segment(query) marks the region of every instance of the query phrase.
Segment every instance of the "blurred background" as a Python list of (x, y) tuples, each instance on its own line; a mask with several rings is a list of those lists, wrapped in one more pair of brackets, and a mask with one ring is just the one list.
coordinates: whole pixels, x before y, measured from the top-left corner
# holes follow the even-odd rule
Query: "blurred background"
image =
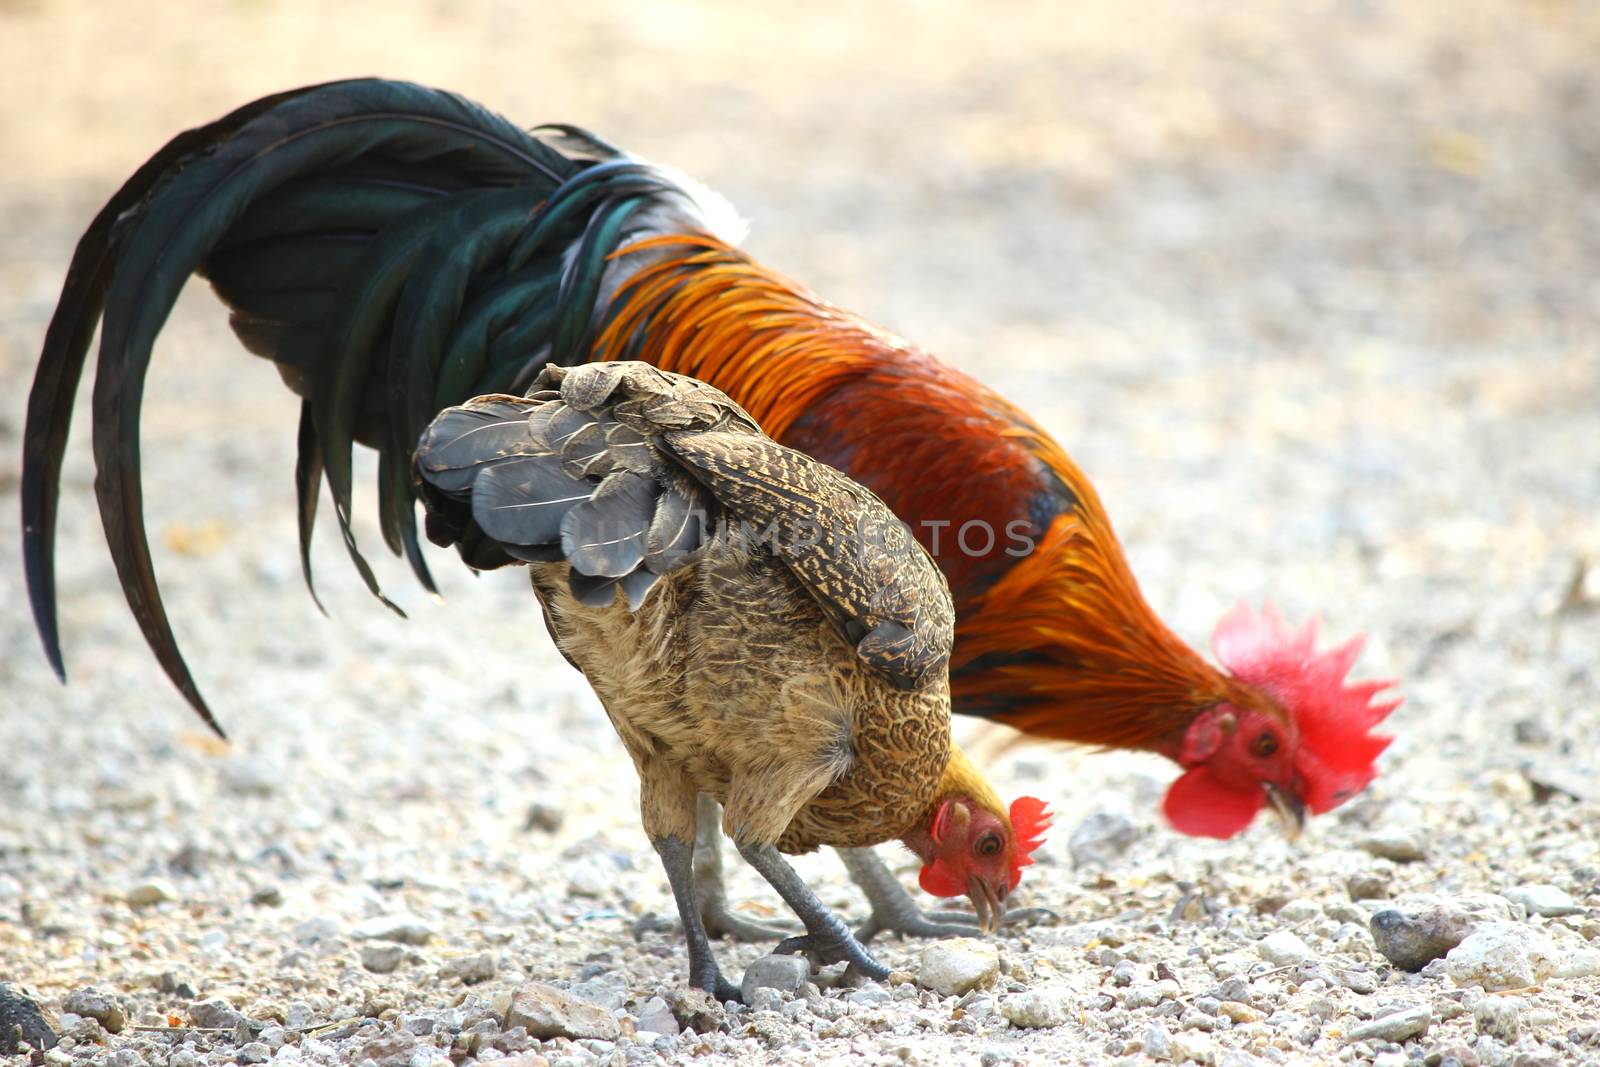
[[(566, 810), (562, 846), (599, 834), (639, 866), (620, 883), (660, 896), (635, 820), (632, 774), (582, 683), (554, 657), (524, 585), (513, 575), (474, 579), (437, 560), (447, 604), (430, 605), (391, 560), (380, 576), (415, 618), (402, 624), (365, 597), (332, 530), (320, 530), (317, 557), (333, 622), (322, 621), (298, 585), (291, 484), (295, 407), (270, 368), (243, 355), (210, 293), (192, 286), (159, 344), (145, 413), (146, 507), (180, 640), (237, 744), (223, 757), (195, 731), (122, 606), (93, 511), (87, 433), (75, 436), (62, 495), (61, 594), (71, 688), (49, 676), (27, 616), (16, 549), (16, 465), (27, 384), (75, 239), (106, 197), (170, 136), (260, 95), (303, 83), (369, 73), (453, 88), (525, 124), (570, 121), (720, 189), (753, 223), (748, 247), (762, 260), (959, 364), (1026, 406), (1062, 441), (1099, 487), (1155, 609), (1197, 646), (1234, 600), (1273, 597), (1293, 619), (1320, 611), (1330, 634), (1371, 633), (1358, 673), (1399, 676), (1407, 699), (1374, 801), (1430, 819), (1497, 781), (1515, 794), (1524, 768), (1593, 783), (1600, 718), (1600, 582), (1586, 569), (1600, 549), (1600, 4), (1565, 0), (1343, 0), (1331, 3), (1037, 2), (702, 3), (144, 3), (0, 0), (0, 720), (7, 747), (36, 762), (0, 766), (0, 855), (56, 856), (64, 871), (14, 859), (14, 877), (67, 887), (76, 872), (134, 879), (190, 844), (198, 855), (249, 857), (278, 841), (308, 870), (409, 871), (413, 888), (511, 864), (530, 795)], [(1012, 749), (996, 771), (1063, 806), (1113, 797), (1152, 830), (1165, 765)], [(202, 863), (184, 878), (259, 881), (271, 874)], [(1210, 843), (1170, 842), (1181, 862), (1208, 863)]]

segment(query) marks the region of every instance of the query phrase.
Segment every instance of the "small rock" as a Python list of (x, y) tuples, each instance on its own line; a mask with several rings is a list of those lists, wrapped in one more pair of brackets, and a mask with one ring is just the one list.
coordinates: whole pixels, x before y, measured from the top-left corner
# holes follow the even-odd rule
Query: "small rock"
[[(615, 1041), (621, 1033), (618, 1024), (609, 1011), (595, 1004), (575, 998), (553, 985), (535, 982), (527, 984), (512, 995), (504, 995), (496, 1000), (504, 1029), (523, 1026), (530, 1036), (541, 1039), (557, 1037), (576, 1039), (586, 1038)], [(500, 1000), (507, 1002), (500, 1008)]]
[(224, 998), (214, 997), (208, 999), (194, 1002), (189, 1005), (188, 1016), (194, 1026), (211, 1029), (233, 1029), (247, 1022), (245, 1017), (231, 1006)]
[(179, 894), (173, 884), (164, 879), (152, 879), (129, 888), (123, 898), (135, 909), (178, 900)]
[(1435, 1020), (1430, 1005), (1422, 1004), (1392, 1012), (1346, 1032), (1345, 1039), (1350, 1042), (1373, 1040), (1403, 1042), (1428, 1030)]
[(0, 981), (0, 1054), (16, 1054), (18, 1042), (25, 1042), (36, 1050), (53, 1049), (57, 1042), (57, 1036), (36, 1004), (13, 986)]
[(1375, 991), (1377, 987), (1377, 981), (1373, 974), (1367, 970), (1341, 969), (1334, 972), (1334, 977), (1337, 983), (1350, 991), (1360, 995), (1366, 995)]
[(364, 969), (375, 974), (390, 974), (400, 967), (410, 953), (406, 947), (400, 944), (384, 942), (363, 945), (360, 952), (361, 963)]
[(1373, 855), (1400, 863), (1420, 861), (1426, 857), (1426, 849), (1421, 837), (1408, 831), (1386, 830), (1370, 835), (1359, 843), (1360, 848)]
[(1122, 814), (1102, 811), (1093, 813), (1080, 822), (1069, 838), (1068, 847), (1070, 856), (1075, 867), (1095, 866), (1110, 867), (1137, 839), (1137, 829), (1134, 823)]
[(232, 758), (221, 763), (219, 767), (219, 777), (223, 786), (230, 791), (241, 796), (269, 797), (275, 793), (279, 785), (279, 775), (275, 769), (255, 760), (244, 758)]
[(124, 1007), (113, 997), (93, 987), (87, 987), (70, 992), (62, 1002), (62, 1011), (95, 1019), (110, 1034), (120, 1033), (128, 1024), (128, 1014)]
[(1557, 971), (1557, 949), (1548, 936), (1522, 923), (1488, 922), (1480, 925), (1445, 956), (1447, 973), (1459, 985), (1477, 985), (1488, 991), (1522, 988), (1537, 984)]
[(564, 822), (565, 813), (561, 807), (555, 804), (541, 801), (537, 801), (530, 804), (526, 812), (523, 829), (526, 832), (535, 830), (546, 833), (554, 833), (560, 830)]
[(1121, 987), (1131, 986), (1139, 977), (1138, 969), (1131, 961), (1123, 960), (1115, 965), (1111, 973), (1111, 980), (1114, 986)]
[(1529, 915), (1556, 917), (1582, 913), (1585, 909), (1571, 898), (1564, 890), (1552, 884), (1527, 884), (1505, 891), (1502, 895), (1507, 899), (1522, 905)]
[(750, 1004), (756, 989), (771, 989), (783, 994), (794, 994), (803, 989), (810, 976), (810, 965), (805, 957), (791, 954), (770, 954), (754, 960), (747, 968), (741, 981), (741, 992), (746, 1002)]
[(892, 1001), (893, 995), (890, 989), (876, 982), (866, 982), (861, 986), (846, 993), (843, 999), (848, 1003), (868, 1007), (883, 1007)]
[(1520, 1035), (1523, 1003), (1518, 997), (1485, 996), (1474, 1006), (1474, 1019), (1477, 1032), (1490, 1036), (1509, 1044), (1515, 1043)]
[(1069, 990), (1063, 987), (1046, 985), (1006, 997), (1000, 1003), (1000, 1013), (1014, 1026), (1026, 1029), (1039, 1029), (1060, 1026), (1072, 1016), (1073, 999)]
[(971, 938), (954, 938), (935, 942), (923, 948), (918, 976), (918, 985), (946, 996), (964, 994), (975, 988), (992, 984), (999, 975), (999, 950), (991, 943)]
[(1277, 918), (1282, 922), (1288, 924), (1297, 924), (1321, 916), (1324, 912), (1323, 907), (1317, 901), (1301, 898), (1297, 898), (1287, 902), (1277, 911)]
[(1389, 897), (1391, 881), (1387, 876), (1372, 872), (1353, 875), (1347, 879), (1346, 886), (1351, 900), (1385, 899)]
[(497, 972), (498, 966), (496, 958), (491, 953), (478, 953), (448, 960), (439, 967), (438, 974), (440, 979), (448, 981), (460, 981), (466, 986), (486, 981), (493, 978)]
[(243, 1064), (252, 1064), (265, 1063), (273, 1057), (271, 1051), (264, 1042), (254, 1041), (245, 1044), (238, 1048), (234, 1055), (236, 1062)]
[(596, 899), (605, 897), (611, 890), (615, 881), (614, 874), (606, 870), (593, 860), (583, 859), (571, 865), (569, 870), (567, 892), (575, 896)]
[(351, 931), (351, 937), (357, 940), (382, 940), (412, 945), (425, 945), (433, 938), (433, 928), (417, 916), (402, 914), (372, 917), (356, 925)]
[(1265, 1017), (1261, 1012), (1247, 1004), (1235, 1001), (1223, 1001), (1218, 1006), (1218, 1013), (1226, 1016), (1235, 1023), (1250, 1023), (1261, 1022)]
[(1280, 966), (1300, 963), (1312, 957), (1313, 953), (1303, 940), (1293, 933), (1285, 930), (1273, 933), (1257, 943), (1257, 953), (1266, 961)]
[(280, 887), (275, 884), (268, 884), (257, 888), (252, 894), (250, 900), (253, 905), (269, 907), (280, 906), (283, 902), (283, 895)]
[(298, 944), (311, 945), (321, 941), (328, 941), (338, 936), (339, 924), (330, 917), (318, 916), (299, 922), (293, 927), (292, 934)]
[(720, 1030), (727, 1016), (726, 1010), (709, 994), (699, 989), (680, 987), (668, 993), (665, 998), (669, 1008), (682, 1028), (687, 1028), (698, 1034), (711, 1033)]
[(666, 1001), (659, 996), (655, 996), (646, 1001), (639, 1009), (635, 1023), (636, 1031), (647, 1033), (677, 1035), (681, 1028), (677, 1020)]
[(1158, 1060), (1173, 1060), (1173, 1045), (1171, 1036), (1163, 1024), (1156, 1022), (1151, 1024), (1144, 1034), (1142, 1041), (1142, 1047), (1145, 1055)]

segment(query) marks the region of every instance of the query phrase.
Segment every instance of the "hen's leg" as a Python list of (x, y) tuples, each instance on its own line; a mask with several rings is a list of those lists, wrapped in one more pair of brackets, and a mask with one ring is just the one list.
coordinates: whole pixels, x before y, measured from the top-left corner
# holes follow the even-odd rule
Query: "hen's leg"
[(846, 960), (852, 969), (879, 981), (888, 977), (889, 970), (871, 956), (842, 920), (822, 903), (771, 844), (739, 844), (739, 852), (774, 887), (800, 919), (808, 932), (802, 936), (789, 938), (779, 944), (775, 951), (805, 953), (818, 966)]
[[(931, 938), (983, 936), (974, 913), (960, 910), (923, 911), (904, 887), (871, 848), (850, 849), (836, 849), (851, 879), (863, 891), (871, 905), (871, 915), (855, 934), (858, 941), (865, 943), (881, 932), (897, 933), (903, 936)], [(1008, 910), (1001, 919), (1002, 925), (1025, 925), (1056, 917), (1055, 913), (1043, 908), (1025, 908)]]
[(740, 942), (768, 941), (786, 937), (795, 932), (793, 928), (778, 924), (766, 924), (740, 915), (729, 908), (723, 874), (721, 813), (715, 800), (707, 794), (700, 794), (697, 801), (696, 818), (696, 838), (693, 856), (693, 885), (705, 931), (713, 939), (729, 935)]
[(652, 843), (660, 856), (678, 908), (688, 948), (691, 986), (710, 992), (719, 1002), (742, 1000), (740, 989), (724, 978), (714, 956), (695, 896), (693, 868), (694, 848), (690, 843), (674, 835), (652, 838)]

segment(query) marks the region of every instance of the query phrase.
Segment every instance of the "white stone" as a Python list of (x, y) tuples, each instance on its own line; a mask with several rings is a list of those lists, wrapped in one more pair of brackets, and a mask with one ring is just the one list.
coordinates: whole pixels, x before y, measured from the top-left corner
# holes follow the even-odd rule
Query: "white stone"
[(432, 926), (414, 915), (400, 914), (373, 917), (358, 924), (351, 930), (351, 936), (358, 940), (383, 940), (414, 945), (425, 945), (433, 936)]
[(1312, 957), (1313, 953), (1301, 938), (1289, 931), (1278, 931), (1268, 936), (1257, 944), (1257, 951), (1262, 959), (1279, 966), (1297, 964)]
[(1459, 986), (1477, 985), (1488, 991), (1522, 988), (1537, 984), (1557, 971), (1557, 949), (1548, 936), (1521, 923), (1503, 922), (1482, 923), (1446, 956), (1446, 971)]
[(803, 989), (810, 976), (810, 965), (805, 957), (791, 954), (772, 954), (755, 959), (747, 968), (741, 982), (741, 992), (746, 1002), (754, 1005), (754, 995), (757, 989), (772, 990), (779, 994), (794, 994)]
[(1430, 1005), (1422, 1004), (1399, 1010), (1377, 1018), (1363, 1025), (1353, 1028), (1346, 1033), (1346, 1040), (1352, 1042), (1370, 1040), (1402, 1042), (1427, 1031), (1435, 1021)]
[(1520, 1034), (1523, 1003), (1520, 998), (1507, 996), (1485, 996), (1474, 1006), (1474, 1019), (1477, 1032), (1490, 1036), (1510, 1044), (1515, 1043)]
[(1014, 1026), (1026, 1029), (1038, 1029), (1060, 1026), (1072, 1016), (1073, 998), (1069, 990), (1059, 985), (1047, 985), (1006, 997), (1000, 1003), (1001, 1014)]
[(971, 938), (956, 938), (934, 942), (923, 949), (917, 981), (922, 987), (947, 996), (964, 994), (975, 988), (993, 983), (999, 975), (999, 955), (997, 947), (990, 943)]
[(1557, 886), (1549, 884), (1528, 884), (1506, 890), (1502, 895), (1507, 899), (1524, 907), (1529, 915), (1553, 917), (1582, 913), (1585, 909), (1572, 899), (1570, 895)]
[(164, 879), (156, 878), (131, 887), (125, 894), (126, 901), (133, 907), (140, 908), (177, 900), (180, 896), (172, 883)]

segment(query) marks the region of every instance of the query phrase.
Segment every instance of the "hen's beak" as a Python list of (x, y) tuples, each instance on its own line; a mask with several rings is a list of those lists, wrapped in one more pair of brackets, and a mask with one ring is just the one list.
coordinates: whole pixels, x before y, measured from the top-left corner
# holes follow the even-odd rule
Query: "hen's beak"
[(1299, 797), (1268, 782), (1265, 787), (1269, 802), (1280, 820), (1285, 837), (1291, 841), (1296, 840), (1304, 828), (1305, 818), (1305, 807)]
[(986, 935), (994, 933), (1000, 926), (1004, 914), (1003, 897), (990, 883), (976, 875), (969, 877), (969, 896), (977, 913), (979, 929)]

